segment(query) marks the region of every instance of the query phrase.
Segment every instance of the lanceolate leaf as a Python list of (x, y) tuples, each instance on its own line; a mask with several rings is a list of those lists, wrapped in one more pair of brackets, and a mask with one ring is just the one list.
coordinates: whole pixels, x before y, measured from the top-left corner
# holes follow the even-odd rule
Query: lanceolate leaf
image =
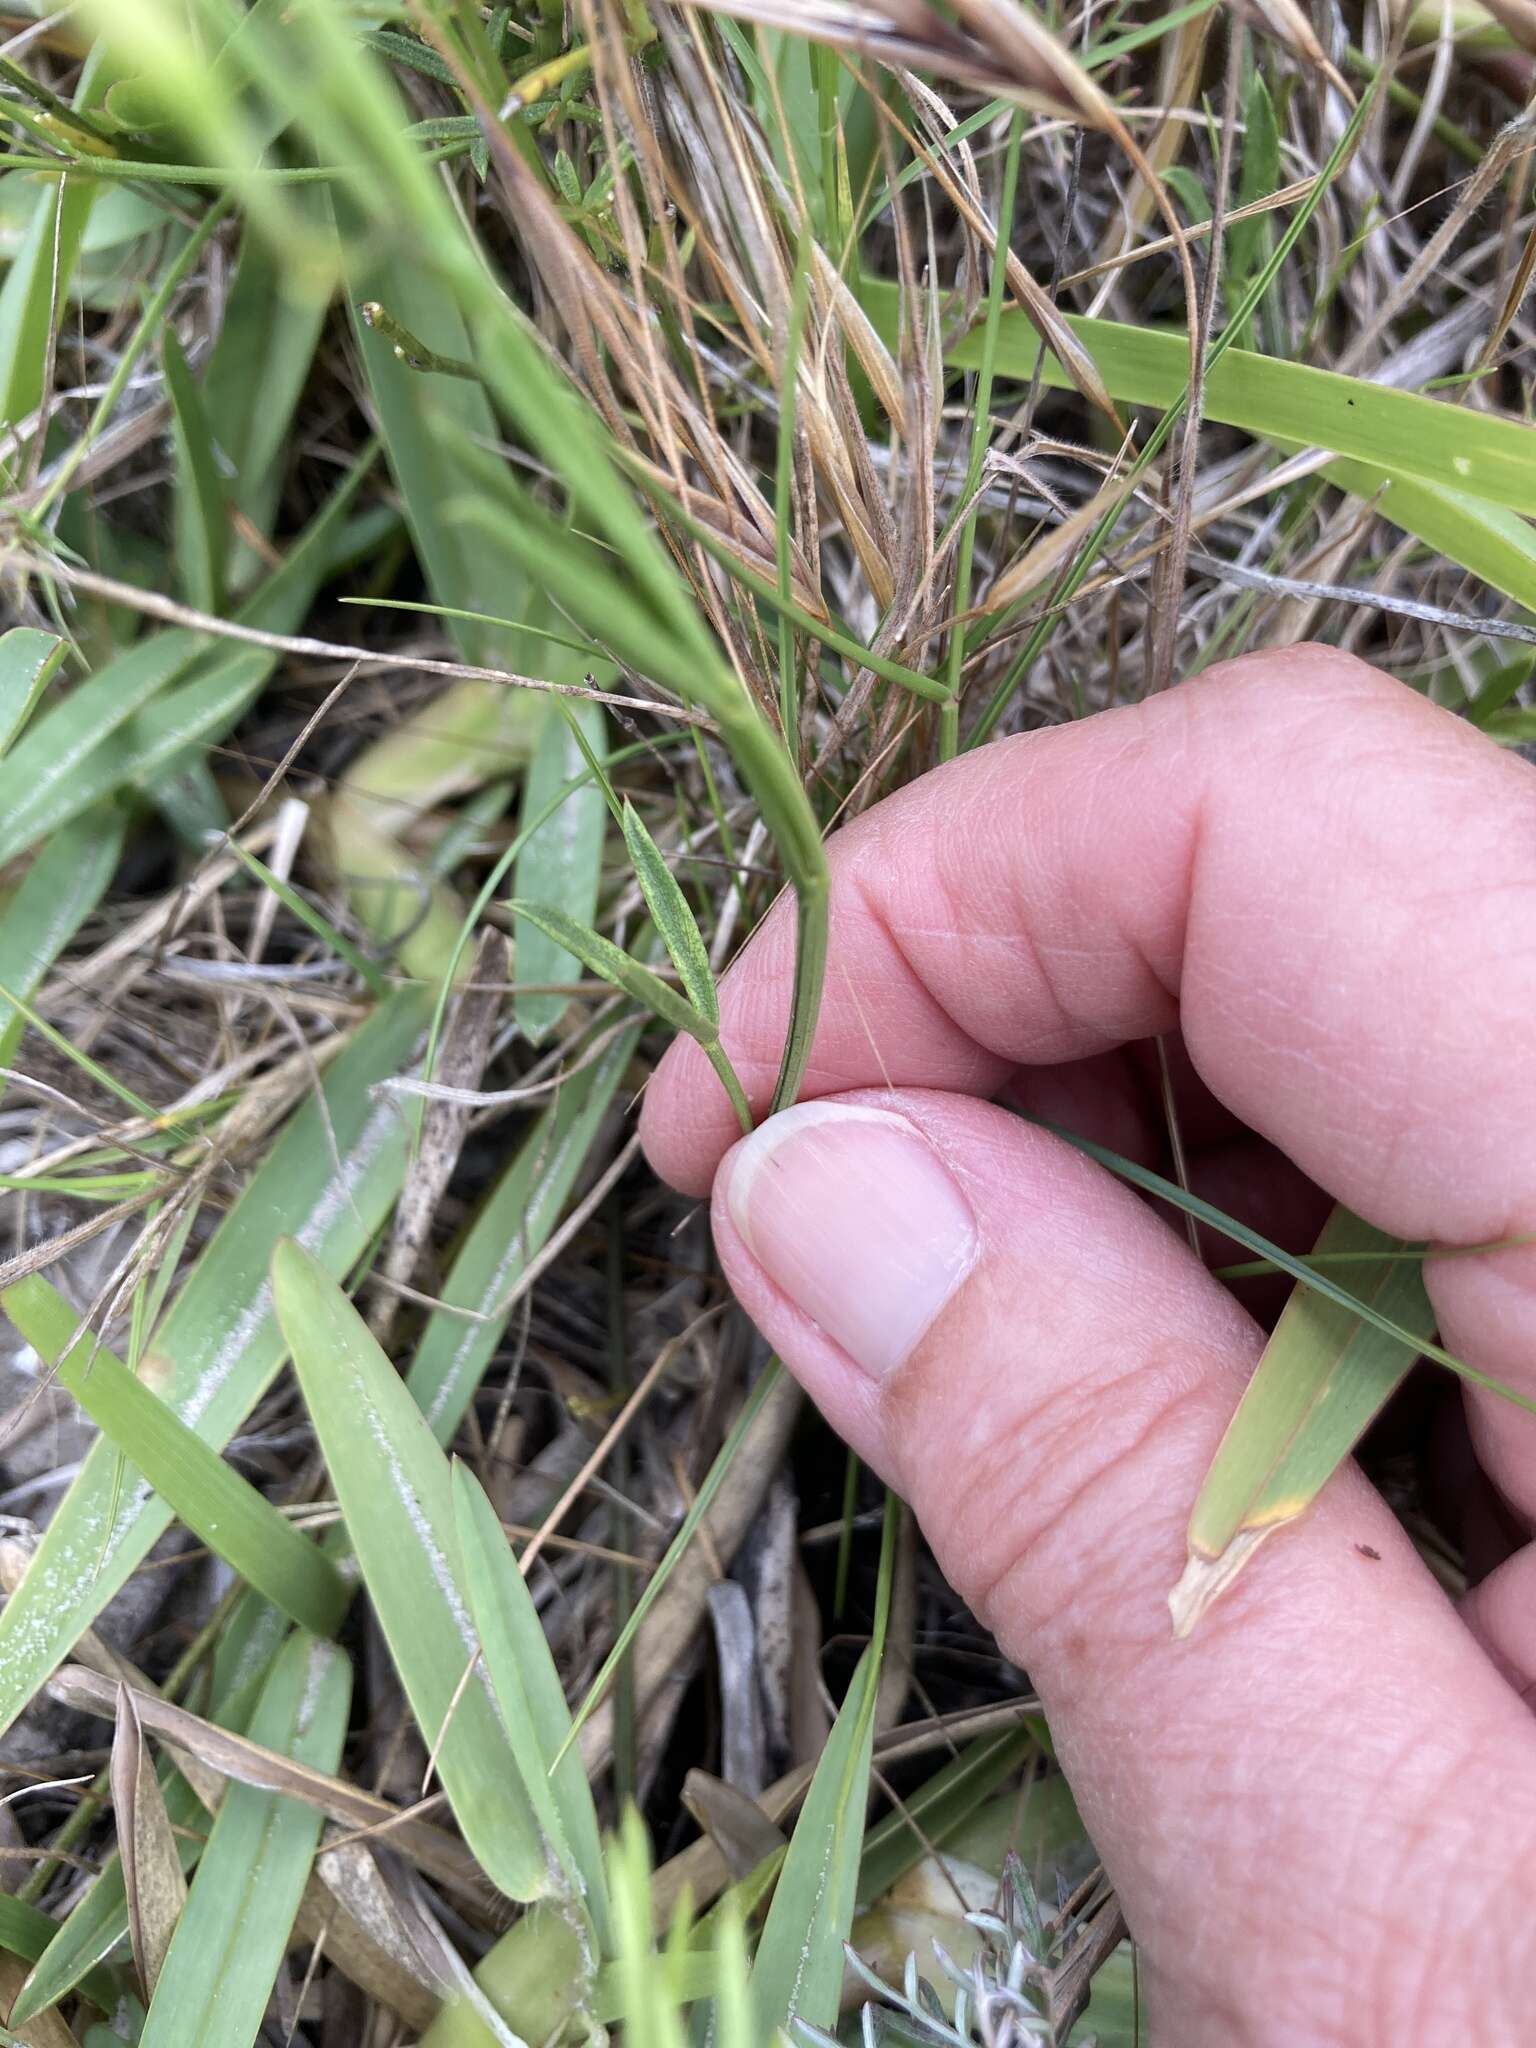
[(0, 1298), (8, 1318), (48, 1364), (56, 1365), (59, 1380), (188, 1528), (253, 1586), (298, 1622), (325, 1636), (334, 1632), (350, 1598), (350, 1590), (330, 1559), (89, 1332), (76, 1339), (79, 1318), (46, 1279), (35, 1273), (12, 1285)]
[[(1170, 1598), (1177, 1633), (1186, 1635), (1268, 1535), (1302, 1515), (1404, 1378), (1418, 1354), (1412, 1347), (1303, 1284), (1296, 1286), (1202, 1484), (1189, 1525), (1189, 1564)], [(1314, 1248), (1318, 1254), (1382, 1252), (1380, 1261), (1350, 1265), (1350, 1284), (1360, 1298), (1403, 1330), (1429, 1338), (1435, 1325), (1418, 1261), (1400, 1256), (1406, 1247), (1337, 1207)]]
[(58, 636), (31, 628), (16, 627), (0, 635), (0, 758), (23, 730), (41, 694), (64, 657), (65, 643)]
[(550, 1865), (532, 1807), (518, 1775), (508, 1735), (478, 1659), (479, 1647), (459, 1567), (449, 1467), (406, 1386), (332, 1276), (295, 1242), (285, 1239), (273, 1254), (273, 1278), (279, 1316), (366, 1586), (409, 1701), (462, 1831), (488, 1876), (509, 1897), (529, 1901), (551, 1889)]
[(627, 798), (622, 811), (623, 830), (628, 850), (651, 916), (674, 964), (688, 1000), (718, 1033), (719, 1015), (714, 977), (701, 933), (685, 895), (649, 831)]
[(540, 1617), (490, 1501), (469, 1469), (456, 1462), (453, 1469), (454, 1508), (466, 1586), (489, 1681), (499, 1704), (520, 1773), (545, 1834), (565, 1868), (573, 1892), (583, 1895), (601, 1947), (610, 1947), (607, 1902), (598, 1822), (590, 1788), (579, 1756), (573, 1750), (555, 1767), (571, 1727), (571, 1717)]
[(601, 935), (554, 906), (517, 900), (511, 905), (518, 917), (536, 926), (593, 972), (646, 1006), (665, 1024), (708, 1045), (717, 1035), (710, 1019), (646, 967)]
[[(311, 1867), (323, 1817), (316, 1807), (232, 1781), (225, 1794), (163, 1967), (140, 2040), (140, 2048), (247, 2048), (257, 2037)], [(320, 1771), (335, 1771), (346, 1730), (352, 1676), (347, 1660), (336, 1648), (296, 1630), (274, 1666), (250, 1724), (250, 1739)]]
[[(532, 900), (557, 903), (570, 917), (589, 924), (597, 905), (607, 813), (602, 786), (593, 778), (573, 788), (550, 818), (530, 835), (513, 869), (515, 894)], [(524, 918), (515, 930), (515, 1013), (519, 1027), (536, 1044), (556, 1026), (569, 1007), (569, 997), (524, 986), (571, 979), (573, 963), (569, 952), (537, 925)], [(539, 817), (553, 796), (584, 768), (586, 758), (571, 724), (552, 703), (525, 784), (521, 817), (525, 823)], [(606, 752), (605, 720), (601, 706), (592, 700), (574, 700), (568, 712), (594, 756)], [(541, 665), (542, 671), (565, 665), (554, 658), (570, 651), (551, 647)]]
[[(406, 1163), (410, 1133), (395, 1103), (371, 1096), (372, 1083), (398, 1074), (424, 1029), (426, 1005), (419, 993), (406, 990), (382, 1006), (333, 1065), (326, 1079), (323, 1104), (312, 1100), (294, 1117), (209, 1242), (146, 1354), (140, 1375), (208, 1444), (223, 1445), (273, 1377), (285, 1355), (266, 1270), (270, 1247), (279, 1236), (293, 1233), (334, 1271), (345, 1271), (359, 1257), (395, 1200)], [(120, 1482), (120, 1454), (111, 1443), (98, 1442), (60, 1504), (23, 1582), (0, 1615), (0, 1727), (8, 1727), (60, 1659), (131, 1574), (172, 1520), (172, 1510), (141, 1481)]]

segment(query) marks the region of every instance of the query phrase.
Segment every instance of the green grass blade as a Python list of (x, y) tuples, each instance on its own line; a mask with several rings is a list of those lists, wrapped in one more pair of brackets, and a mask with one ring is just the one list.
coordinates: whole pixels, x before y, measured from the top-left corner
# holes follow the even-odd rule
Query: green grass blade
[[(60, 1925), (46, 1912), (8, 1895), (0, 1895), (0, 1948), (21, 1960), (34, 1963), (46, 1953), (60, 1932)], [(114, 1975), (99, 1969), (85, 1973), (78, 1981), (79, 1988), (88, 1999), (101, 2010), (110, 2014), (116, 2009), (120, 1994)], [(16, 2020), (13, 2013), (13, 2023), (20, 2026), (25, 2020)]]
[(681, 887), (649, 831), (627, 798), (622, 809), (622, 828), (634, 870), (654, 922), (676, 968), (687, 999), (718, 1035), (719, 1013), (714, 975), (699, 927)]
[[(174, 1936), (140, 2038), (140, 2048), (247, 2048), (256, 2040), (312, 1864), (324, 1816), (311, 1805), (233, 1782), (228, 1786)], [(250, 1723), (250, 1739), (321, 1771), (335, 1771), (345, 1737), (351, 1686), (350, 1665), (336, 1648), (296, 1632), (276, 1662)]]
[(1315, 1293), (1361, 1319), (1388, 1338), (1447, 1368), (1465, 1381), (1495, 1394), (1527, 1412), (1536, 1413), (1536, 1401), (1466, 1363), (1401, 1323), (1374, 1301), (1354, 1295), (1331, 1278), (1326, 1268), (1312, 1266), (1303, 1258), (1289, 1253), (1258, 1232), (1171, 1181), (1090, 1140), (1041, 1119), (1029, 1118), (1134, 1186), (1165, 1201), (1214, 1230), (1235, 1240)]
[[(48, 839), (0, 914), (0, 983), (27, 1001), (34, 995), (51, 966), (100, 900), (114, 874), (122, 846), (125, 822), (121, 812), (106, 807), (77, 818)], [(26, 1024), (22, 1015), (13, 1012), (0, 1026), (0, 1066), (11, 1066)]]
[[(554, 1102), (532, 1124), (466, 1234), (439, 1293), (444, 1306), (429, 1316), (405, 1382), (439, 1443), (449, 1444), (502, 1341), (517, 1282), (553, 1232), (632, 1056), (639, 1032), (631, 1029), (563, 1083)], [(475, 1321), (452, 1311), (471, 1310)]]
[(532, 903), (518, 899), (511, 906), (518, 917), (536, 927), (593, 972), (647, 1008), (672, 1030), (684, 1032), (707, 1045), (715, 1039), (717, 1033), (709, 1018), (643, 964), (602, 936), (553, 905)]
[[(12, 262), (0, 290), (0, 418), (9, 428), (34, 414), (42, 399), (52, 336), (64, 314), (64, 297), (78, 262), (83, 234), (100, 185), (88, 178), (54, 179), (39, 182), (35, 210), (20, 252)], [(0, 466), (0, 481), (12, 480), (13, 463)]]
[(1403, 1241), (1387, 1237), (1341, 1207), (1334, 1209), (1316, 1245), (1316, 1255), (1382, 1253), (1380, 1260), (1350, 1268), (1356, 1294), (1407, 1334), (1405, 1342), (1306, 1286), (1298, 1286), (1285, 1307), (1212, 1462), (1193, 1508), (1188, 1531), (1189, 1565), (1170, 1599), (1177, 1634), (1186, 1635), (1267, 1536), (1302, 1515), (1403, 1380), (1435, 1327), (1419, 1263), (1402, 1257)]
[[(550, 818), (528, 836), (514, 868), (515, 896), (559, 905), (570, 916), (587, 925), (596, 913), (607, 815), (603, 789), (594, 779), (576, 785)], [(601, 706), (591, 700), (578, 700), (549, 711), (526, 779), (521, 816), (525, 829), (570, 779), (580, 775), (586, 758), (573, 730), (573, 722), (595, 756), (607, 751), (606, 721)], [(572, 979), (572, 955), (531, 920), (519, 918), (514, 930), (515, 1018), (530, 1043), (538, 1044), (557, 1026), (569, 1007), (569, 997), (520, 986), (526, 983), (556, 982)], [(548, 653), (542, 666), (552, 666)]]
[(562, 1746), (557, 1763), (567, 1755), (585, 1723), (600, 1704), (641, 1626), (680, 1560), (691, 1545), (756, 1418), (781, 1378), (783, 1367), (775, 1360), (758, 1378), (667, 1549), (626, 1620), (573, 1719), (570, 1732)]
[(525, 1901), (544, 1897), (552, 1885), (546, 1850), (527, 1794), (517, 1775), (506, 1729), (479, 1663), (466, 1684), (460, 1682), (479, 1650), (459, 1567), (449, 1467), (411, 1394), (333, 1277), (294, 1241), (285, 1239), (272, 1256), (277, 1311), (363, 1577), (394, 1663), (459, 1825), (487, 1875), (507, 1896)]
[[(67, 1996), (119, 1947), (128, 1930), (122, 1863), (114, 1850), (85, 1895), (65, 1919), (18, 1994), (11, 2019), (18, 2026)], [(265, 1677), (289, 1630), (285, 1618), (265, 1601), (250, 1594), (236, 1606), (214, 1652), (211, 1720), (237, 1734), (245, 1731)], [(191, 1871), (204, 1849), (208, 1815), (186, 1780), (166, 1763), (160, 1773), (166, 1808), (174, 1828), (184, 1870)]]
[(14, 627), (0, 635), (0, 760), (25, 728), (43, 692), (60, 665), (66, 651), (66, 643), (56, 635), (32, 628)]
[[(210, 649), (206, 636), (174, 628), (154, 634), (117, 656), (40, 717), (0, 764), (0, 864), (7, 862), (105, 796), (125, 787), (143, 787), (194, 742), (226, 731), (254, 699), (277, 664), (277, 654), (247, 645)], [(365, 451), (320, 513), (292, 544), (283, 563), (236, 613), (239, 623), (274, 632), (291, 632), (303, 621), (325, 572), (331, 549), (365, 475), (369, 459)]]
[(173, 327), (166, 326), (162, 339), (162, 361), (171, 414), (171, 435), (176, 467), (174, 506), (175, 555), (186, 600), (200, 611), (215, 613), (220, 609), (227, 552), (228, 526), (223, 485), (203, 395), (191, 371)]
[[(324, 1082), (324, 1107), (312, 1100), (292, 1119), (209, 1241), (146, 1354), (141, 1374), (206, 1443), (224, 1444), (281, 1366), (286, 1351), (273, 1309), (267, 1269), (268, 1248), (281, 1236), (294, 1234), (335, 1272), (346, 1272), (365, 1249), (395, 1200), (408, 1157), (409, 1131), (395, 1104), (372, 1098), (373, 1083), (398, 1074), (424, 1029), (426, 1006), (419, 993), (407, 990), (384, 1005), (336, 1060)], [(119, 1452), (99, 1441), (60, 1503), (23, 1581), (0, 1615), (0, 1727), (8, 1727), (78, 1637), (131, 1575), (172, 1520), (171, 1510), (141, 1482), (118, 1486)]]
[(519, 1772), (541, 1826), (565, 1870), (573, 1895), (583, 1897), (601, 1950), (610, 1949), (609, 1917), (598, 1821), (591, 1790), (578, 1756), (569, 1753), (556, 1769), (554, 1763), (570, 1730), (571, 1716), (540, 1617), (490, 1501), (468, 1467), (456, 1462), (453, 1468), (454, 1511), (466, 1586), (487, 1674), (509, 1734)]
[(861, 1659), (818, 1763), (780, 1872), (754, 1960), (749, 1989), (756, 2038), (766, 2042), (798, 2020), (812, 2026), (833, 2027), (837, 2019), (844, 1968), (843, 1951), (855, 1911), (873, 1745), (875, 1711), (889, 1593), (892, 1517), (888, 1503), (880, 1598), (872, 1642)]
[(246, 1581), (297, 1622), (318, 1635), (334, 1635), (351, 1593), (332, 1561), (89, 1333), (74, 1341), (80, 1318), (42, 1275), (28, 1275), (0, 1294), (5, 1313), (107, 1437), (192, 1532)]

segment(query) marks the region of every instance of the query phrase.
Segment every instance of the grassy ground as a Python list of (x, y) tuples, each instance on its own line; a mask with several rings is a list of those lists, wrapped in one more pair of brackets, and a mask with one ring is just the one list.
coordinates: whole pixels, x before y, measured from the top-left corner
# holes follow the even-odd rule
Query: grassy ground
[[(1363, 652), (1515, 747), (1535, 737), (1536, 488), (1523, 299), (1535, 250), (1522, 15), (1427, 6), (1382, 42), (1381, 16), (1120, 1), (1033, 16), (1004, 0), (856, 15), (813, 0), (733, 0), (729, 12), (628, 0), (484, 8), (464, 0), (106, 0), (4, 22), (0, 442), (7, 636), (0, 643), (1, 1512), (0, 2009), (26, 2043), (479, 2043), (617, 2037), (637, 2048), (828, 2037), (868, 1998), (895, 2042), (1135, 2040), (1134, 1960), (1026, 1689), (943, 1586), (902, 1511), (840, 1452), (721, 1294), (703, 1221), (637, 1163), (631, 1106), (671, 1028), (716, 1045), (713, 981), (786, 881), (800, 900), (800, 974), (779, 1099), (793, 1099), (820, 990), (827, 830), (944, 755), (1167, 686), (1221, 657), (1312, 634)], [(1028, 1960), (1011, 2035), (976, 2000)], [(973, 1976), (958, 2007), (934, 1934)], [(870, 1981), (843, 1983), (850, 1928)]]

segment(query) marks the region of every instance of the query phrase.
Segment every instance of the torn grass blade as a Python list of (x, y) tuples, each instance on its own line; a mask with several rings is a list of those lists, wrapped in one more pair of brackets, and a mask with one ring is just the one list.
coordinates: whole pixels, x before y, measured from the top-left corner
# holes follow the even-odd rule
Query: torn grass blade
[(546, 1847), (495, 1701), (479, 1662), (479, 1646), (459, 1565), (449, 1466), (407, 1387), (331, 1274), (291, 1238), (281, 1241), (272, 1257), (273, 1286), (278, 1315), (362, 1574), (407, 1697), (460, 1827), (490, 1880), (508, 1896), (528, 1903), (551, 1892), (551, 1873)]
[[(1187, 1636), (1213, 1601), (1231, 1584), (1262, 1541), (1303, 1514), (1415, 1363), (1416, 1349), (1307, 1286), (1298, 1285), (1287, 1304), (1213, 1460), (1194, 1507), (1188, 1530), (1189, 1562), (1169, 1601), (1177, 1636)], [(1318, 1255), (1380, 1252), (1379, 1260), (1351, 1268), (1351, 1283), (1360, 1297), (1403, 1331), (1429, 1338), (1435, 1325), (1418, 1261), (1402, 1258), (1403, 1241), (1385, 1236), (1341, 1207), (1333, 1211), (1315, 1247)]]

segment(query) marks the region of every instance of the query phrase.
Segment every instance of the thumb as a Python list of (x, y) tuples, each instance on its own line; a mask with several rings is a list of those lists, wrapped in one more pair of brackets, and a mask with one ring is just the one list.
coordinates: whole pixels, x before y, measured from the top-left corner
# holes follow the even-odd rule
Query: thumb
[[(715, 1231), (726, 1273), (744, 1305), (838, 1429), (913, 1505), (943, 1569), (1039, 1689), (1065, 1769), (1142, 1952), (1156, 2039), (1196, 2044), (1309, 2043), (1522, 2037), (1534, 1946), (1520, 1896), (1536, 1864), (1536, 1725), (1473, 1643), (1376, 1493), (1352, 1468), (1337, 1477), (1304, 1522), (1274, 1539), (1188, 1642), (1172, 1640), (1166, 1597), (1182, 1566), (1188, 1508), (1263, 1341), (1258, 1330), (1146, 1206), (1076, 1152), (994, 1107), (958, 1096), (903, 1090), (820, 1099), (778, 1115), (726, 1156), (715, 1182)], [(1435, 1941), (1425, 1940), (1425, 1901), (1434, 1900)]]

